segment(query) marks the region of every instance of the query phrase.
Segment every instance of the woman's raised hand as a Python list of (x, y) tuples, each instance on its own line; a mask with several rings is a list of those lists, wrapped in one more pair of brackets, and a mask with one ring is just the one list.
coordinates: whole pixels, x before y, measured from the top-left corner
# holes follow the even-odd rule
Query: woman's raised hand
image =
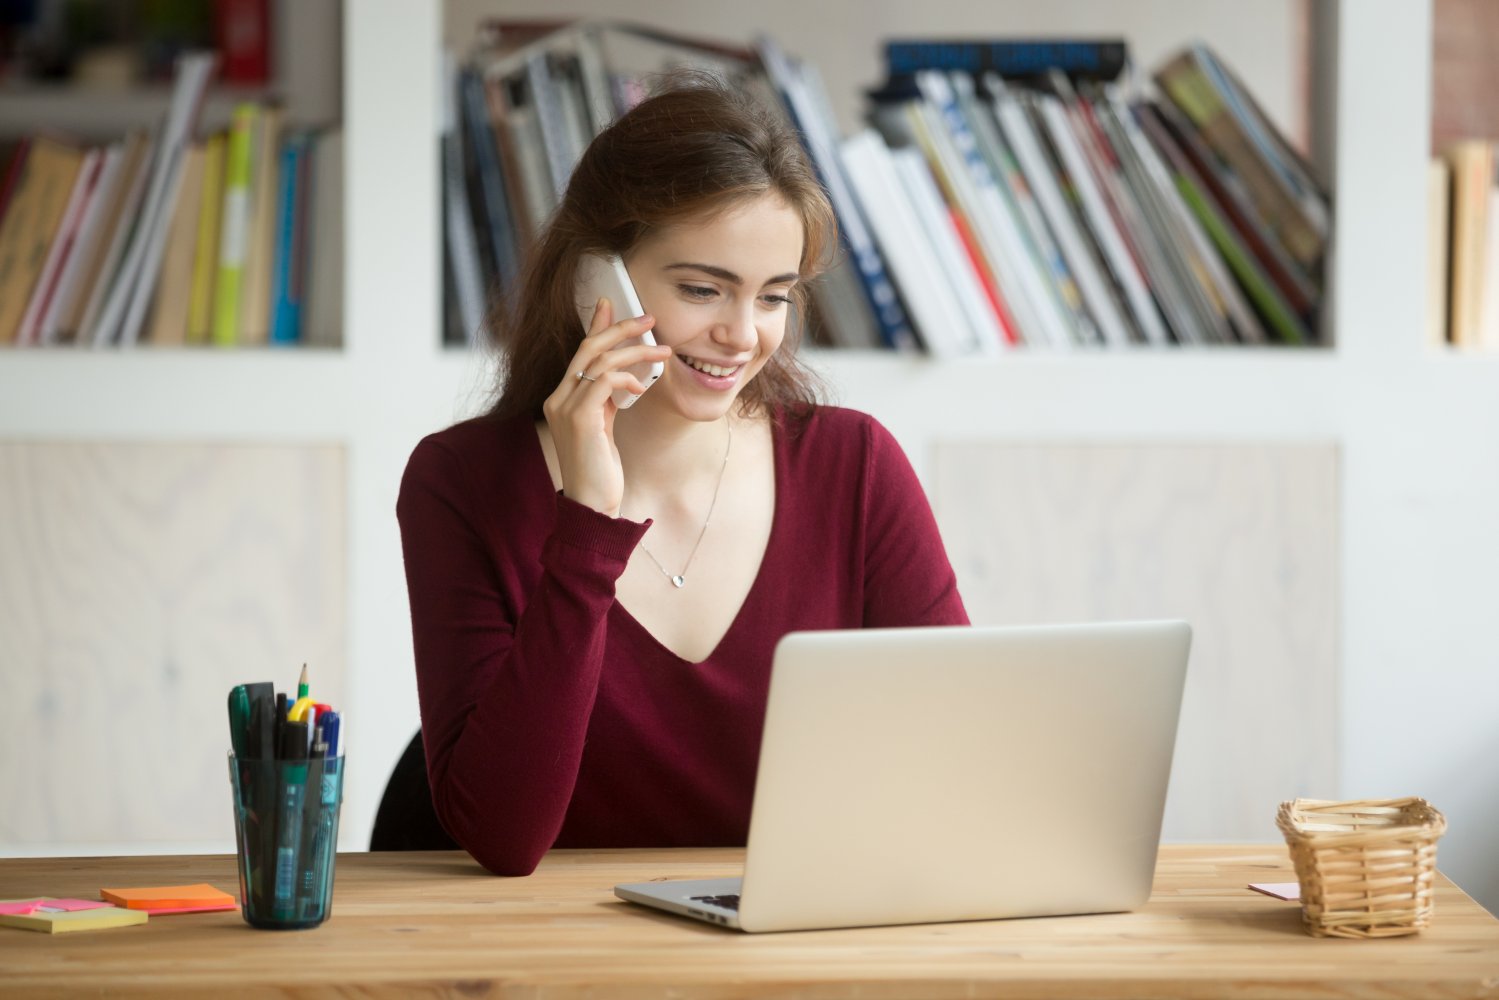
[(589, 331), (571, 360), (567, 373), (542, 406), (555, 448), (565, 496), (610, 516), (617, 516), (623, 499), (624, 481), (619, 453), (613, 439), (613, 426), (618, 410), (611, 397), (616, 388), (639, 395), (647, 389), (627, 368), (643, 362), (664, 361), (672, 355), (670, 347), (641, 344), (620, 347), (623, 342), (639, 336), (655, 325), (650, 314), (613, 323), (609, 300), (599, 299)]

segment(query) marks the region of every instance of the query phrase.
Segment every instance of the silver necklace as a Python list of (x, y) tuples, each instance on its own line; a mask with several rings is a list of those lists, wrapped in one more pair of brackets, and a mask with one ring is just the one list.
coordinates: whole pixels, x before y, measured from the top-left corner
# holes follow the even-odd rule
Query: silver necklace
[(679, 589), (684, 587), (688, 570), (709, 525), (723, 479), (732, 444), (732, 427), (725, 415), (727, 438), (725, 453), (712, 499), (702, 527), (684, 565), (679, 573), (673, 574), (644, 546), (643, 541), (639, 545), (640, 549), (647, 555), (674, 587)]

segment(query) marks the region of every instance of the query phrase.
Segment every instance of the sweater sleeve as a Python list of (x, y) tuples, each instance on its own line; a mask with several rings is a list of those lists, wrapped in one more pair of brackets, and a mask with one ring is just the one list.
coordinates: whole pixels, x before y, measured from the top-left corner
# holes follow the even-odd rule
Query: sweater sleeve
[(441, 441), (428, 437), (414, 451), (403, 478), (397, 506), (410, 603), (423, 735), (435, 810), (451, 837), (492, 873), (528, 875), (557, 838), (572, 796), (603, 661), (608, 612), (614, 601), (616, 582), (647, 525), (608, 517), (558, 494), (555, 527), (542, 549), (540, 581), (529, 595), (503, 592), (525, 575), (501, 564), (479, 530), (481, 507), (465, 476), (463, 461)]
[(865, 537), (864, 627), (891, 627), (970, 624), (930, 505), (909, 460), (888, 430), (871, 417), (866, 424), (868, 462), (863, 482), (862, 509), (866, 512)]

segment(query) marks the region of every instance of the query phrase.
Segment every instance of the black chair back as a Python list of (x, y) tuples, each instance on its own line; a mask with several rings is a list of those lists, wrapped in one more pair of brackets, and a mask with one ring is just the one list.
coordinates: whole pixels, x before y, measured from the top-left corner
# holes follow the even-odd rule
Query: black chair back
[(370, 851), (437, 850), (455, 850), (458, 846), (441, 826), (432, 801), (421, 734), (419, 730), (402, 755), (389, 780), (376, 815), (370, 846)]

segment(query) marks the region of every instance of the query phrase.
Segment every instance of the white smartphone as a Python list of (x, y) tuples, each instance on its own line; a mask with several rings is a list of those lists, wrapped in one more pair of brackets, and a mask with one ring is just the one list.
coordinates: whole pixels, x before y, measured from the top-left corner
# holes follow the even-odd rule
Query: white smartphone
[[(580, 258), (576, 288), (576, 304), (585, 335), (589, 329), (599, 298), (608, 298), (612, 308), (612, 323), (643, 315), (644, 311), (623, 262), (619, 257), (585, 254)], [(662, 375), (664, 368), (660, 361), (638, 363), (627, 368), (647, 389)], [(619, 409), (627, 409), (640, 397), (623, 389), (614, 389), (611, 399)], [(640, 344), (654, 346), (656, 342), (651, 331), (647, 330), (639, 337), (625, 341), (621, 346)]]

